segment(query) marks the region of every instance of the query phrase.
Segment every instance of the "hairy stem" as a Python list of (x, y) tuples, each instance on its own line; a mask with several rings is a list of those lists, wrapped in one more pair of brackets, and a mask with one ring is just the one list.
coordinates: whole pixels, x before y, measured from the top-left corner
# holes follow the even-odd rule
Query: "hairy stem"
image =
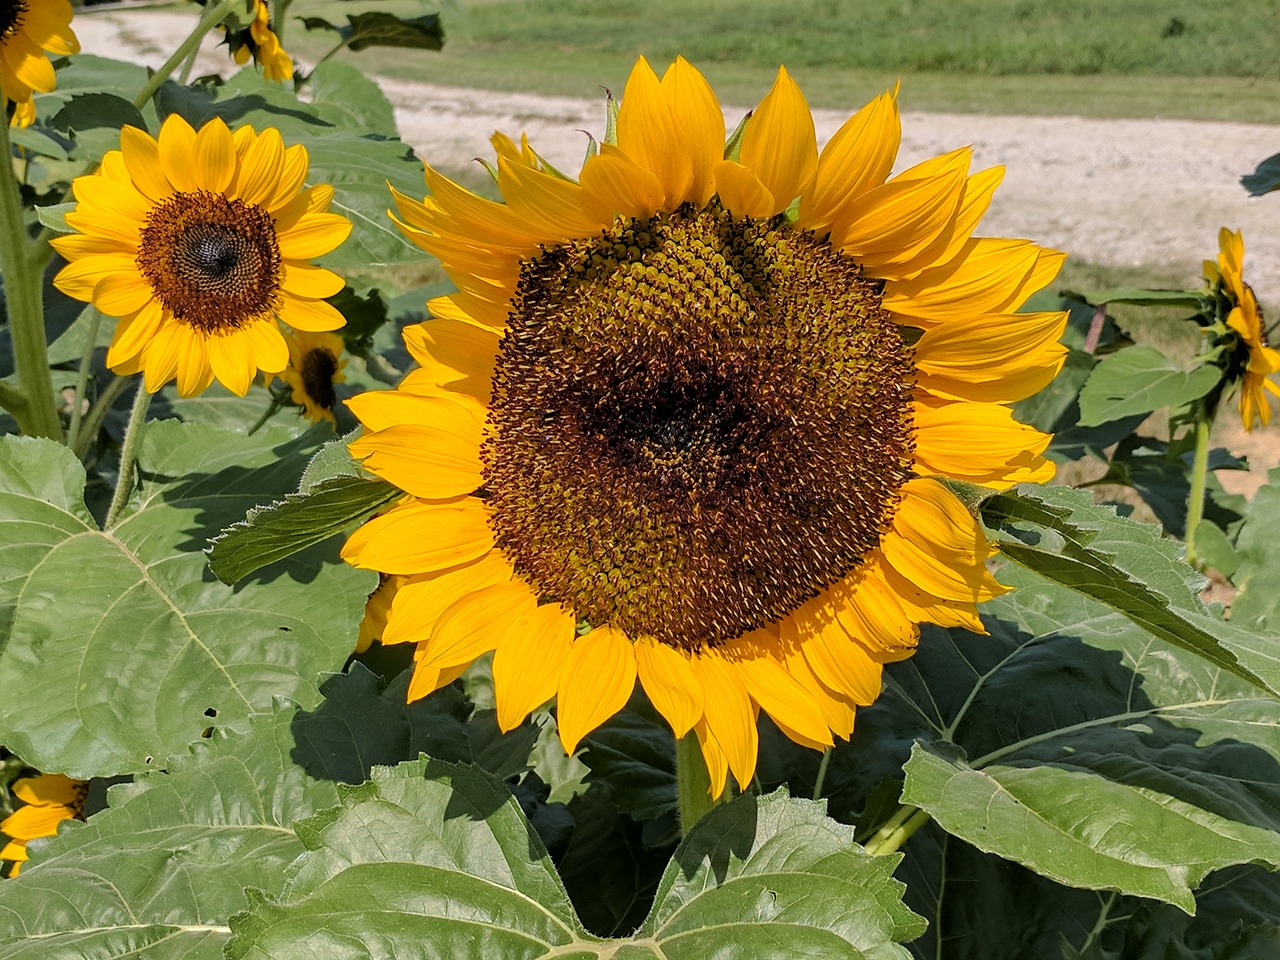
[(89, 317), (89, 330), (86, 336), (86, 344), (82, 354), (72, 406), (71, 418), (67, 434), (67, 443), (74, 451), (77, 447), (85, 405), (87, 401), (86, 392), (93, 355), (96, 349), (98, 332), (102, 314), (91, 305), (88, 309)]
[(85, 458), (107, 415), (129, 381), (128, 377), (116, 376), (102, 392), (93, 404), (83, 420), (78, 438), (73, 450), (77, 457), (81, 459)]
[(222, 0), (222, 2), (205, 8), (195, 28), (169, 58), (161, 68), (152, 75), (133, 101), (134, 105), (140, 109), (147, 103), (188, 57), (194, 55), (205, 35), (235, 7), (241, 0)]
[(913, 833), (930, 820), (930, 815), (922, 809), (907, 806), (900, 809), (897, 814), (883, 825), (864, 846), (867, 853), (876, 856), (889, 854), (897, 851)]
[(1187, 507), (1185, 532), (1186, 546), (1186, 562), (1192, 566), (1198, 566), (1198, 559), (1195, 545), (1195, 531), (1203, 516), (1207, 476), (1210, 426), (1208, 412), (1203, 401), (1198, 401), (1196, 407), (1194, 454)]
[(827, 747), (824, 751), (816, 776), (812, 796), (815, 801), (821, 799), (832, 753), (832, 747)]
[(130, 414), (121, 450), (118, 476), (113, 496), (104, 524), (104, 530), (110, 530), (119, 518), (133, 489), (134, 465), (137, 449), (145, 424), (146, 414), (149, 407), (152, 395), (146, 388), (145, 382), (139, 377), (138, 390)]

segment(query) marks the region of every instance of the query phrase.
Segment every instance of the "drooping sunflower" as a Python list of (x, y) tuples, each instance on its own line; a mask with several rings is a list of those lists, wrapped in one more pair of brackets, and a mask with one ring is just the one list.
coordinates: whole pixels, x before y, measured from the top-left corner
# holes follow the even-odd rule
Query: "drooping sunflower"
[(11, 875), (17, 875), (21, 866), (28, 858), (26, 844), (33, 839), (54, 836), (60, 823), (69, 819), (83, 819), (88, 783), (57, 774), (41, 774), (34, 777), (19, 779), (13, 784), (12, 793), (25, 804), (0, 823), (0, 832), (10, 838), (0, 851), (0, 860), (14, 862)]
[(1235, 366), (1240, 370), (1239, 412), (1246, 431), (1251, 431), (1258, 421), (1265, 426), (1270, 422), (1271, 413), (1266, 393), (1280, 396), (1280, 388), (1270, 377), (1280, 371), (1280, 351), (1268, 346), (1262, 312), (1253, 290), (1243, 279), (1244, 244), (1241, 232), (1222, 227), (1219, 236), (1220, 251), (1216, 261), (1204, 261), (1205, 278), (1228, 299), (1231, 308), (1226, 323), (1238, 335), (1239, 341)]
[(352, 229), (347, 218), (326, 212), (334, 192), (327, 184), (304, 189), (309, 157), (301, 145), (286, 147), (278, 130), (241, 127), (233, 134), (221, 119), (212, 119), (197, 132), (175, 113), (166, 120), (157, 139), (130, 125), (121, 130), (121, 149), (107, 153), (96, 175), (77, 178), (72, 184), (77, 206), (65, 219), (78, 232), (51, 241), (68, 263), (54, 279), (59, 290), (119, 319), (107, 357), (108, 367), (120, 374), (143, 372), (147, 391), (155, 392), (175, 377), (183, 397), (203, 391), (215, 377), (231, 391), (243, 396), (259, 371), (282, 373), (290, 355), (276, 318), (301, 331), (331, 331), (345, 324), (342, 315), (323, 299), (342, 289), (342, 277), (309, 261), (341, 245)]
[(337, 401), (334, 385), (344, 382), (346, 361), (342, 356), (344, 345), (341, 337), (330, 333), (317, 333), (298, 331), (286, 335), (289, 357), (288, 365), (280, 376), (290, 388), (293, 403), (303, 408), (304, 413), (314, 424), (323, 420), (334, 421), (333, 409)]
[(251, 57), (262, 68), (265, 79), (278, 82), (293, 79), (293, 61), (283, 48), (277, 35), (271, 27), (271, 12), (266, 0), (256, 0), (255, 17), (247, 31), (227, 32), (227, 42), (231, 48), (233, 57), (237, 63), (243, 66)]
[(63, 56), (79, 53), (79, 43), (71, 27), (73, 13), (69, 0), (0, 0), (0, 95), (15, 106), (10, 125), (25, 126), (34, 121), (35, 113), (32, 97), (35, 91), (50, 92), (54, 90), (56, 80), (53, 66), (45, 54)]
[(642, 58), (631, 72), (617, 117), (616, 142), (604, 144), (573, 182), (542, 169), (537, 154), (498, 138), (497, 179), (505, 204), (481, 199), (427, 167), (428, 198), (395, 197), (403, 232), (438, 259), (459, 290), (428, 303), (434, 319), (403, 332), (419, 366), (393, 391), (366, 393), (347, 401), (366, 429), (349, 447), (365, 468), (406, 491), (406, 500), (356, 531), (343, 549), (349, 563), (403, 578), (391, 600), (382, 642), (417, 642), (411, 700), (448, 683), (490, 650), (499, 722), (507, 730), (553, 696), (566, 751), (625, 704), (637, 680), (679, 737), (695, 731), (718, 796), (729, 773), (744, 787), (754, 774), (760, 708), (797, 742), (820, 749), (852, 733), (855, 709), (879, 695), (882, 664), (912, 655), (921, 621), (982, 631), (975, 604), (1004, 591), (984, 566), (993, 550), (971, 514), (944, 483), (949, 477), (995, 488), (1050, 479), (1054, 466), (1041, 455), (1050, 438), (1014, 420), (1008, 404), (1045, 386), (1061, 367), (1064, 314), (1013, 312), (1055, 275), (1063, 256), (1024, 240), (972, 237), (1003, 172), (969, 172), (971, 152), (962, 148), (890, 176), (901, 134), (895, 95), (882, 94), (851, 118), (819, 154), (807, 101), (784, 69), (727, 158), (722, 108), (702, 75), (679, 59), (660, 78)]

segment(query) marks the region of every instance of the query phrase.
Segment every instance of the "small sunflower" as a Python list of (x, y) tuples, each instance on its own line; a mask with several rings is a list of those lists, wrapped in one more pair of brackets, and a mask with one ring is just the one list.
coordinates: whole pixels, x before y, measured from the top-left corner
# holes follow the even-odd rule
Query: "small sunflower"
[(1048, 384), (1062, 365), (1064, 314), (1013, 312), (1055, 275), (1063, 256), (1027, 241), (973, 237), (1003, 171), (971, 172), (967, 147), (890, 175), (901, 136), (895, 94), (884, 93), (850, 119), (819, 155), (808, 103), (784, 69), (747, 124), (738, 149), (727, 157), (722, 109), (706, 80), (681, 58), (660, 79), (642, 58), (627, 82), (612, 142), (585, 163), (577, 183), (542, 168), (537, 154), (498, 137), (497, 181), (505, 204), (481, 199), (427, 167), (428, 198), (395, 197), (403, 231), (440, 261), (459, 291), (429, 302), (433, 320), (404, 330), (406, 345), (420, 365), (393, 391), (365, 393), (347, 402), (366, 428), (351, 454), (409, 496), (350, 537), (343, 554), (354, 565), (401, 577), (381, 640), (418, 643), (410, 700), (441, 687), (490, 650), (499, 724), (508, 730), (553, 696), (566, 751), (625, 704), (637, 679), (678, 736), (697, 733), (717, 796), (730, 773), (744, 787), (755, 772), (759, 709), (796, 742), (819, 749), (851, 734), (855, 709), (877, 699), (883, 663), (912, 655), (921, 621), (982, 631), (975, 605), (1004, 591), (984, 566), (993, 551), (975, 519), (942, 481), (950, 477), (998, 489), (1051, 478), (1054, 466), (1041, 455), (1051, 438), (1015, 421), (1008, 405)]
[(258, 65), (262, 67), (265, 78), (272, 81), (281, 81), (293, 79), (293, 61), (283, 48), (276, 33), (271, 28), (270, 10), (266, 0), (256, 0), (255, 18), (247, 31), (227, 32), (227, 42), (231, 46), (233, 58), (240, 65), (246, 64), (251, 56)]
[(299, 331), (286, 335), (289, 357), (288, 367), (279, 375), (291, 389), (291, 398), (294, 404), (301, 406), (306, 416), (315, 424), (324, 419), (334, 423), (333, 409), (337, 401), (334, 386), (345, 381), (346, 359), (341, 359), (344, 346), (342, 338), (331, 333)]
[(33, 839), (54, 836), (60, 823), (69, 819), (83, 819), (88, 784), (59, 774), (42, 774), (34, 777), (19, 779), (13, 784), (12, 793), (25, 804), (0, 823), (0, 832), (11, 838), (0, 850), (0, 860), (15, 862), (11, 875), (17, 875), (23, 862), (28, 859), (26, 844)]
[(92, 303), (105, 314), (119, 319), (106, 364), (118, 374), (143, 372), (147, 390), (155, 392), (175, 377), (183, 397), (202, 392), (215, 377), (231, 391), (244, 396), (259, 369), (274, 375), (286, 369), (289, 352), (276, 318), (300, 331), (331, 331), (345, 324), (342, 315), (322, 298), (336, 294), (345, 283), (338, 275), (308, 262), (334, 249), (351, 233), (348, 219), (326, 212), (334, 192), (328, 184), (303, 189), (309, 158), (301, 144), (286, 148), (278, 130), (241, 127), (233, 134), (221, 119), (212, 119), (197, 132), (176, 113), (166, 120), (157, 139), (130, 125), (121, 130), (121, 149), (107, 153), (97, 174), (76, 179), (72, 186), (78, 206), (65, 219), (78, 232), (51, 241), (68, 263), (53, 283), (68, 296)]
[(1270, 377), (1280, 371), (1280, 352), (1268, 345), (1264, 326), (1263, 315), (1253, 290), (1243, 279), (1244, 244), (1241, 231), (1233, 232), (1224, 227), (1219, 234), (1220, 251), (1216, 262), (1204, 260), (1205, 278), (1226, 297), (1231, 306), (1226, 324), (1238, 335), (1239, 345), (1234, 365), (1240, 369), (1239, 411), (1244, 428), (1250, 432), (1258, 421), (1265, 426), (1270, 422), (1271, 414), (1266, 392), (1280, 397), (1280, 388)]
[(74, 14), (68, 0), (0, 0), (0, 94), (4, 100), (14, 104), (11, 126), (27, 126), (34, 121), (35, 113), (32, 97), (34, 92), (52, 92), (55, 87), (55, 71), (45, 53), (61, 56), (79, 53), (80, 45), (70, 25)]

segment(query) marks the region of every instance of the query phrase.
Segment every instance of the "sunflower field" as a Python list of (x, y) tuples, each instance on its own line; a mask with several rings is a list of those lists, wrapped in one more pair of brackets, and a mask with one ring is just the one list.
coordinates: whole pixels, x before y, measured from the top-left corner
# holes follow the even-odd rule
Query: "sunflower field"
[[(470, 179), (464, 157), (421, 159), (403, 140), (374, 70), (442, 49), (449, 12), (410, 15), (381, 3), (202, 0), (181, 4), (191, 33), (154, 68), (82, 52), (77, 30), (94, 15), (66, 0), (0, 0), (0, 267), (0, 959), (15, 960), (416, 958), (1277, 960), (1280, 934), (1280, 470), (1243, 497), (1218, 480), (1248, 459), (1209, 441), (1215, 421), (1266, 439), (1280, 372), (1239, 229), (1207, 238), (1201, 280), (1185, 289), (1066, 290), (1056, 280), (1068, 252), (982, 228), (1005, 168), (978, 166), (963, 143), (905, 164), (899, 84), (888, 85), (820, 140), (805, 91), (782, 64), (747, 112), (726, 105), (692, 57), (635, 58), (622, 89), (604, 92), (579, 165), (561, 170), (519, 128), (496, 133)], [(1195, 342), (1189, 358), (1130, 336), (1143, 312)], [(1280, 161), (1263, 147), (1243, 187), (1260, 198), (1280, 187)], [(197, 75), (205, 37), (220, 40), (221, 73)]]

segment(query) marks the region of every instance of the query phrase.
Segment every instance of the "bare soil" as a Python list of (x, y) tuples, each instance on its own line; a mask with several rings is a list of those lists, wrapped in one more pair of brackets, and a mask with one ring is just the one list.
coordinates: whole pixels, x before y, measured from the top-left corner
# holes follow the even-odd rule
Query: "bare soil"
[[(898, 168), (969, 143), (974, 149), (974, 169), (1004, 164), (1006, 175), (980, 231), (984, 234), (1030, 238), (1094, 263), (1117, 266), (1166, 265), (1185, 272), (1187, 284), (1196, 284), (1201, 260), (1216, 254), (1218, 229), (1223, 226), (1244, 230), (1247, 276), (1264, 302), (1280, 303), (1280, 194), (1250, 199), (1238, 182), (1264, 158), (1280, 150), (1280, 126), (1153, 119), (1100, 120), (1074, 116), (1048, 117), (966, 114), (906, 113)], [(517, 137), (523, 132), (547, 160), (567, 172), (577, 172), (586, 143), (585, 129), (600, 137), (604, 122), (603, 100), (492, 92), (379, 78), (380, 85), (394, 106), (401, 136), (427, 162), (450, 170), (493, 152), (487, 140), (496, 129)], [(75, 23), (84, 51), (159, 66), (193, 27), (195, 14), (120, 10), (80, 12)], [(1213, 440), (1252, 458), (1251, 476), (1219, 474), (1234, 489), (1253, 489), (1280, 460), (1280, 428), (1275, 426), (1247, 435), (1224, 415)], [(216, 35), (205, 39), (196, 74), (227, 73), (234, 68)], [(814, 111), (819, 143), (825, 142), (848, 116), (848, 111)], [(746, 108), (728, 105), (725, 110), (730, 129), (740, 120)]]

